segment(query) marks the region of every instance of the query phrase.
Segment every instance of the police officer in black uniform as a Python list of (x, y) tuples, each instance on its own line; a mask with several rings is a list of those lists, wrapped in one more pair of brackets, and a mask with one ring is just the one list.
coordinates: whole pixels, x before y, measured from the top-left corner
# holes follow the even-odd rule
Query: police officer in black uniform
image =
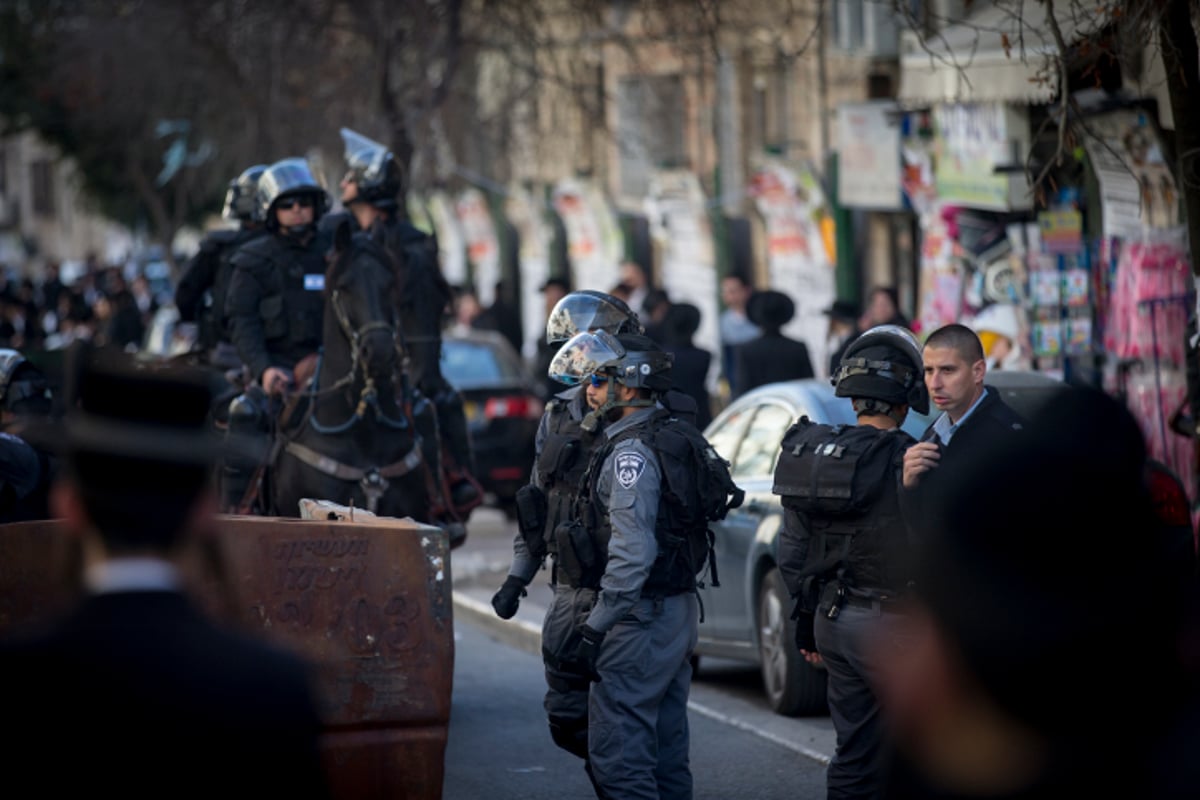
[(587, 736), (588, 761), (598, 795), (605, 798), (692, 798), (693, 784), (690, 766), (687, 709), (692, 657), (698, 634), (697, 574), (711, 556), (707, 538), (707, 519), (695, 514), (704, 494), (699, 464), (712, 450), (690, 423), (679, 420), (656, 399), (671, 387), (671, 356), (645, 335), (581, 332), (561, 348), (550, 369), (559, 382), (584, 381), (590, 417), (606, 420), (603, 435), (590, 454), (576, 503), (578, 517), (556, 528), (557, 572), (572, 584), (596, 590), (593, 603), (574, 607), (573, 619), (547, 619), (547, 629), (557, 624), (570, 625), (576, 639), (566, 652), (550, 653), (561, 672), (591, 680)]
[(222, 213), (223, 219), (238, 223), (238, 229), (212, 231), (202, 239), (199, 250), (189, 263), (176, 289), (175, 303), (182, 321), (198, 323), (198, 342), (209, 363), (221, 369), (234, 369), (241, 364), (230, 341), (225, 307), (226, 297), (232, 273), (232, 257), (239, 247), (265, 233), (256, 197), (258, 181), (267, 166), (262, 164), (249, 167), (229, 183)]
[(888, 324), (865, 331), (847, 349), (833, 378), (837, 396), (850, 398), (859, 422), (856, 426), (824, 426), (803, 418), (784, 436), (775, 476), (774, 493), (781, 494), (786, 516), (779, 542), (780, 572), (796, 603), (796, 642), (803, 657), (814, 665), (823, 662), (828, 672), (828, 701), (837, 736), (837, 749), (827, 771), (828, 798), (874, 798), (880, 795), (883, 777), (884, 734), (873, 684), (878, 668), (871, 649), (901, 609), (900, 601), (910, 584), (911, 555), (909, 534), (900, 512), (899, 495), (904, 451), (915, 441), (900, 428), (910, 408), (926, 414), (929, 402), (924, 381), (920, 346), (909, 330)]
[[(559, 658), (576, 644), (575, 623), (580, 614), (586, 614), (595, 601), (595, 587), (584, 587), (557, 568), (557, 543), (553, 534), (558, 526), (573, 519), (577, 494), (591, 451), (600, 440), (604, 419), (590, 412), (584, 387), (577, 381), (548, 402), (535, 438), (535, 462), (530, 484), (518, 493), (519, 532), (514, 541), (514, 557), (509, 574), (492, 601), (497, 614), (505, 620), (515, 615), (522, 595), (548, 555), (554, 562), (551, 581), (555, 593), (543, 625), (543, 652), (548, 690), (544, 701), (552, 738), (559, 747), (587, 760), (588, 679), (560, 669)], [(615, 334), (640, 333), (644, 330), (635, 313), (620, 299), (597, 291), (586, 290), (565, 295), (553, 308), (547, 320), (546, 341), (550, 346), (562, 346), (579, 331), (602, 330)], [(591, 778), (590, 764), (585, 765)]]
[[(226, 300), (232, 340), (254, 383), (229, 405), (229, 430), (232, 435), (249, 438), (266, 436), (271, 412), (266, 397), (279, 398), (293, 385), (293, 369), (300, 360), (319, 349), (322, 339), (323, 293), (329, 237), (317, 231), (317, 221), (328, 208), (328, 197), (303, 158), (288, 158), (270, 165), (259, 178), (256, 199), (268, 234), (242, 245), (232, 257), (233, 272)], [(234, 463), (227, 459), (222, 497), (223, 508), (236, 507), (257, 463)]]
[[(377, 230), (384, 242), (394, 242), (404, 252), (406, 269), (433, 271), (422, 280), (412, 280), (417, 285), (434, 285), (448, 304), (452, 293), (439, 267), (436, 240), (408, 222), (400, 207), (401, 168), (390, 151), (382, 144), (347, 128), (340, 131), (345, 146), (344, 155), (347, 171), (340, 184), (341, 198), (355, 229), (370, 233)], [(424, 401), (432, 402), (436, 413), (437, 431), (424, 433), (427, 463), (438, 465), (447, 476), (450, 495), (448, 502), (453, 508), (468, 511), (482, 501), (481, 491), (473, 478), (474, 462), (462, 398), (443, 376), (439, 362), (415, 365), (419, 396), (414, 406), (419, 415)], [(420, 332), (421, 336), (431, 338), (440, 344), (441, 324), (435, 328)], [(322, 229), (331, 229), (347, 215), (331, 215), (323, 223)], [(418, 302), (436, 302), (436, 298), (422, 297)]]

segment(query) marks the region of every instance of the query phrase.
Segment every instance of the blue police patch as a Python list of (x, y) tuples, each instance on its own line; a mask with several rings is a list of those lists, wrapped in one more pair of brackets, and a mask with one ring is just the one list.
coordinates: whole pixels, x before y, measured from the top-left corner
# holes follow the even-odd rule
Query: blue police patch
[(310, 291), (323, 291), (325, 287), (325, 278), (324, 274), (317, 273), (313, 274), (304, 274), (304, 289)]
[(626, 489), (632, 488), (641, 476), (646, 466), (646, 459), (639, 453), (631, 451), (617, 454), (614, 465), (616, 479), (621, 486)]

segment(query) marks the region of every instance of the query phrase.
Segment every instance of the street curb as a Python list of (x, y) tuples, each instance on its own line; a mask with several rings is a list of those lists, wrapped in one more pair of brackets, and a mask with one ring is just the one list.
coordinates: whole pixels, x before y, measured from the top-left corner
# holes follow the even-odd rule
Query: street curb
[(490, 604), (482, 603), (461, 592), (455, 590), (452, 594), (456, 612), (485, 627), (498, 639), (510, 645), (535, 655), (541, 656), (541, 627), (519, 619), (504, 620), (499, 618)]

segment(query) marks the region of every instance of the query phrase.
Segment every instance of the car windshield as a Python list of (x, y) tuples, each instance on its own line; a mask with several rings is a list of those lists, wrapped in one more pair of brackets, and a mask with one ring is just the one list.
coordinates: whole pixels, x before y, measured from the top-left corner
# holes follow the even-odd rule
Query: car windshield
[(443, 343), (441, 364), (443, 375), (457, 390), (518, 383), (523, 379), (519, 363), (507, 357), (499, 350), (485, 343), (465, 340), (445, 339)]

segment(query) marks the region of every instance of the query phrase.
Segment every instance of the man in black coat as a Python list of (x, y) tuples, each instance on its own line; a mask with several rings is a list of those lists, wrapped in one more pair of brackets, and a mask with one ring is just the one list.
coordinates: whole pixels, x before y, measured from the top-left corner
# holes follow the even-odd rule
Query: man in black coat
[(782, 335), (782, 327), (791, 320), (795, 312), (794, 302), (785, 294), (772, 290), (755, 292), (747, 303), (747, 313), (751, 321), (760, 327), (762, 334), (744, 345), (737, 351), (733, 395), (739, 396), (758, 386), (774, 382), (815, 377), (807, 346), (802, 342)]
[(701, 323), (701, 312), (695, 305), (688, 303), (673, 303), (667, 311), (662, 326), (662, 348), (674, 357), (671, 373), (675, 389), (689, 396), (695, 401), (697, 408), (696, 427), (702, 430), (712, 421), (710, 398), (707, 386), (707, 379), (713, 355), (708, 351), (694, 345), (693, 338)]
[(43, 796), (198, 797), (323, 797), (329, 794), (317, 747), (321, 726), (310, 690), (308, 667), (296, 656), (216, 626), (185, 595), (177, 559), (215, 524), (215, 501), (207, 488), (212, 454), (203, 433), (210, 400), (206, 377), (186, 368), (138, 369), (124, 354), (81, 351), (65, 427), (58, 434), (43, 432), (65, 456), (69, 478), (55, 486), (52, 498), (55, 513), (82, 542), (84, 598), (62, 621), (14, 634), (0, 643), (0, 706), (12, 733), (0, 757), (0, 766), (13, 786), (34, 787)]
[(930, 497), (943, 473), (949, 473), (978, 455), (979, 449), (992, 440), (1008, 438), (1023, 431), (1024, 420), (1005, 403), (996, 389), (984, 386), (986, 364), (981, 343), (974, 331), (962, 325), (951, 324), (934, 331), (925, 341), (923, 353), (926, 386), (933, 404), (943, 412), (927, 429), (919, 442), (907, 450), (904, 456), (902, 506), (911, 525), (918, 528), (924, 524), (928, 508), (934, 503)]

